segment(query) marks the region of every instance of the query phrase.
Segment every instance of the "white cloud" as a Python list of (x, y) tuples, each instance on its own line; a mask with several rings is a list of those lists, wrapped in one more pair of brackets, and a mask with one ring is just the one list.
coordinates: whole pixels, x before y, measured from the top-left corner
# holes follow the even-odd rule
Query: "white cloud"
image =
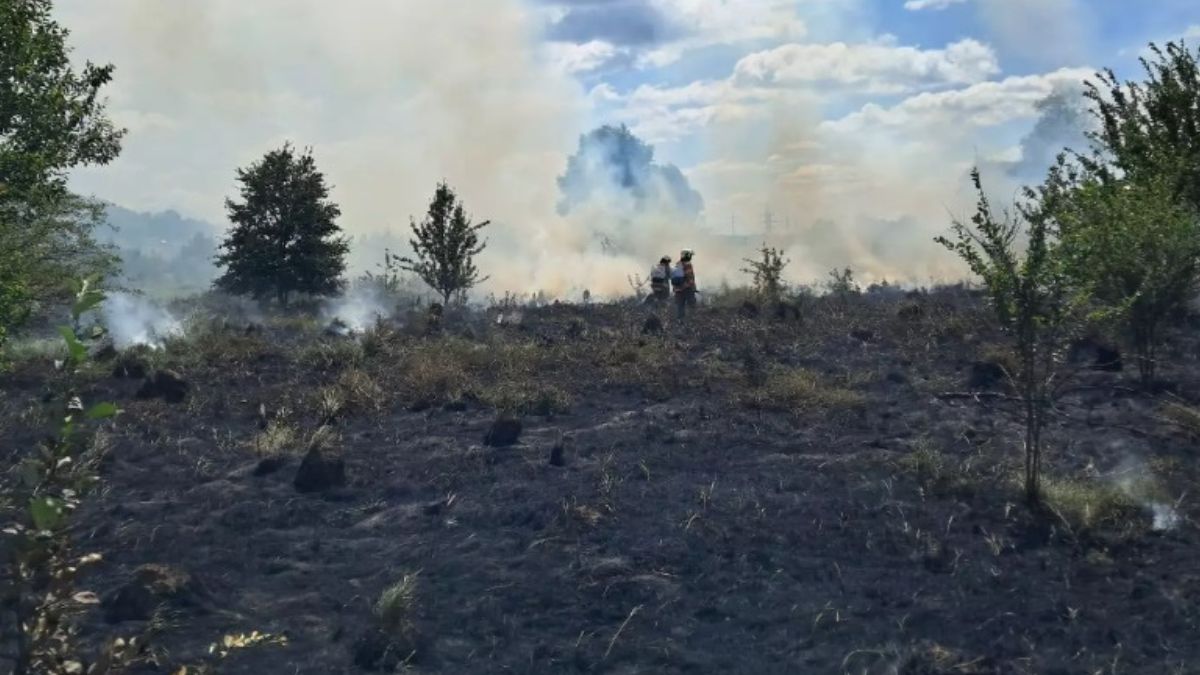
[(998, 81), (981, 82), (964, 88), (947, 91), (920, 93), (888, 108), (871, 102), (858, 111), (837, 120), (823, 122), (822, 129), (849, 135), (881, 130), (901, 130), (920, 138), (932, 132), (950, 133), (954, 131), (1000, 125), (1013, 120), (1033, 117), (1036, 112), (1034, 105), (1061, 87), (1078, 84), (1095, 74), (1090, 69), (1061, 69), (1047, 74), (1011, 77)]
[(713, 2), (709, 0), (652, 0), (657, 8), (681, 27), (687, 37), (659, 46), (640, 55), (637, 62), (640, 67), (661, 67), (675, 62), (691, 51), (715, 45), (732, 45), (756, 42), (776, 42), (797, 40), (807, 35), (807, 27), (798, 14), (796, 1), (792, 0), (739, 0), (735, 2)]
[(861, 94), (902, 93), (977, 83), (1000, 70), (994, 55), (986, 45), (968, 39), (937, 50), (922, 50), (882, 40), (866, 44), (788, 45), (746, 56), (737, 63), (729, 79), (696, 81), (676, 88), (644, 84), (623, 98), (622, 120), (653, 142), (672, 141), (695, 134), (717, 120), (732, 121), (771, 117), (770, 108), (792, 102), (808, 107), (814, 98), (847, 93)]
[(609, 62), (620, 53), (616, 46), (605, 41), (595, 40), (590, 42), (579, 44), (567, 42), (549, 42), (543, 45), (542, 50), (545, 58), (559, 71), (568, 74), (576, 74), (591, 71)]
[(951, 6), (967, 2), (969, 0), (907, 0), (904, 5), (905, 9), (910, 11), (933, 10), (944, 10)]
[(926, 50), (887, 43), (853, 44), (840, 43), (824, 44), (790, 44), (746, 56), (736, 65), (734, 77), (737, 82), (761, 85), (798, 85), (824, 83), (841, 85), (866, 93), (900, 93), (938, 85), (976, 83), (998, 73), (1000, 69), (995, 54), (991, 48), (975, 40), (968, 39), (950, 44), (943, 49)]

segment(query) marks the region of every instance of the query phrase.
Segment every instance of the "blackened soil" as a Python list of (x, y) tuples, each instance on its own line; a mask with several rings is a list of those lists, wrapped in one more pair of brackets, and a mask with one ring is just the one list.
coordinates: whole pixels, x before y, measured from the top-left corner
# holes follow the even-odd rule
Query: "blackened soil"
[[(1159, 414), (1165, 400), (1198, 404), (1197, 342), (1182, 330), (1172, 337), (1162, 369), (1172, 394), (1139, 394), (1133, 373), (1092, 370), (1081, 362), (1051, 428), (1047, 475), (1106, 483), (1132, 465), (1170, 497), (1182, 520), (1171, 531), (1154, 532), (1149, 508), (1088, 527), (1064, 513), (1030, 513), (1017, 485), (1021, 431), (1003, 382), (978, 392), (970, 387), (974, 365), (1001, 341), (973, 296), (946, 292), (906, 299), (864, 298), (810, 302), (799, 321), (705, 308), (684, 328), (667, 321), (663, 335), (643, 335), (644, 309), (564, 306), (522, 311), (519, 320), (480, 318), (468, 330), (480, 344), (527, 343), (572, 354), (570, 366), (533, 375), (571, 393), (569, 412), (524, 416), (516, 445), (485, 445), (498, 412), (472, 395), (450, 406), (407, 400), (384, 349), (362, 366), (383, 386), (381, 411), (352, 411), (334, 421), (346, 485), (302, 494), (294, 484), (300, 454), (266, 465), (248, 444), (261, 430), (261, 411), (284, 411), (304, 430), (318, 425), (310, 394), (338, 376), (299, 357), (305, 342), (332, 339), (317, 331), (264, 338), (257, 353), (237, 361), (171, 364), (190, 385), (185, 403), (138, 398), (139, 382), (98, 374), (86, 396), (116, 400), (126, 411), (110, 429), (102, 489), (78, 516), (77, 548), (105, 556), (85, 584), (109, 598), (148, 563), (188, 573), (204, 593), (190, 602), (163, 602), (152, 618), (108, 624), (102, 609), (84, 618), (89, 640), (152, 632), (157, 661), (143, 672), (296, 673), (358, 673), (355, 650), (377, 628), (371, 609), (383, 590), (409, 573), (418, 575), (412, 622), (418, 637), (401, 667), (427, 673), (1200, 673), (1200, 581), (1194, 440)], [(858, 396), (859, 402), (777, 406), (745, 403), (756, 378), (801, 367)], [(21, 412), (37, 404), (48, 377), (27, 365), (1, 380), (4, 444), (25, 445), (37, 436)], [(209, 644), (253, 630), (287, 637), (287, 645), (264, 644), (210, 656)], [(667, 360), (662, 371), (632, 356), (626, 368), (606, 367), (601, 356), (626, 344)], [(952, 469), (931, 482), (912, 457), (932, 447)], [(446, 338), (417, 336), (410, 329), (386, 337), (395, 345)]]

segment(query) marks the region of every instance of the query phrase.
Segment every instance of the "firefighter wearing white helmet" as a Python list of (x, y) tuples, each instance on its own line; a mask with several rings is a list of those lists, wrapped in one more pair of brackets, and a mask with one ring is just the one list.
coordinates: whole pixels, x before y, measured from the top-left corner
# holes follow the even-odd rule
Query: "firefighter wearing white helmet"
[(683, 249), (680, 254), (680, 260), (672, 270), (671, 281), (675, 296), (677, 316), (680, 320), (684, 319), (689, 310), (695, 310), (697, 290), (692, 260), (695, 252), (691, 249)]

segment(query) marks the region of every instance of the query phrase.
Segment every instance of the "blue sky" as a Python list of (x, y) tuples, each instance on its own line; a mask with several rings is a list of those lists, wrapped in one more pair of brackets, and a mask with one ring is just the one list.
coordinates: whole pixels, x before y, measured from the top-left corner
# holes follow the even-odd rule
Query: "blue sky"
[[(556, 212), (557, 182), (581, 135), (601, 124), (624, 123), (655, 147), (659, 161), (676, 164), (705, 199), (704, 215), (698, 226), (661, 213), (644, 226), (652, 249), (697, 231), (726, 230), (731, 218), (751, 232), (765, 209), (794, 226), (776, 234), (804, 270), (847, 264), (890, 277), (945, 274), (945, 261), (928, 242), (972, 201), (965, 175), (979, 164), (998, 193), (1010, 195), (1020, 181), (1010, 173), (1026, 151), (1021, 141), (1037, 122), (1037, 103), (1054, 94), (1077, 95), (1082, 81), (1104, 65), (1136, 77), (1136, 57), (1147, 43), (1191, 35), (1200, 45), (1200, 4), (1193, 0), (396, 0), (363, 0), (342, 4), (319, 0), (210, 0), (188, 3), (153, 0), (58, 0), (56, 7), (81, 57), (117, 65), (109, 92), (112, 115), (130, 131), (121, 157), (109, 166), (78, 171), (75, 188), (141, 210), (168, 209), (223, 224), (223, 199), (234, 191), (233, 172), (285, 141), (312, 147), (344, 210), (343, 226), (351, 232), (402, 231), (440, 179), (458, 186), (477, 212), (500, 223), (492, 246), (557, 279), (561, 260), (589, 269), (602, 263), (592, 255), (596, 235), (613, 219), (601, 209), (584, 222), (564, 222)], [(600, 272), (620, 288), (640, 260)], [(509, 279), (496, 275), (500, 289), (531, 282), (529, 270), (516, 270)]]

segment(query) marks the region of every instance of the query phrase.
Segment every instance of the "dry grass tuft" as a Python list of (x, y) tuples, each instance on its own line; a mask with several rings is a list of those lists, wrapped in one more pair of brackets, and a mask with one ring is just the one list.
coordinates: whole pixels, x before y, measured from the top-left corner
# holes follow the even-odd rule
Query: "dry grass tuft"
[(502, 414), (546, 416), (568, 412), (572, 402), (571, 396), (565, 391), (555, 386), (529, 382), (507, 381), (485, 389), (480, 398), (487, 404), (495, 408)]
[(330, 403), (341, 401), (341, 410), (367, 413), (380, 411), (387, 405), (387, 399), (385, 391), (377, 381), (365, 371), (358, 369), (353, 369), (344, 372), (340, 375), (335, 386), (337, 391)]
[(865, 398), (862, 394), (832, 383), (817, 374), (801, 369), (789, 369), (770, 372), (761, 386), (753, 388), (736, 396), (739, 403), (754, 409), (795, 412), (820, 411), (831, 412), (861, 409), (865, 403)]
[(1112, 484), (1086, 480), (1060, 479), (1043, 479), (1042, 493), (1045, 504), (1054, 510), (1076, 531), (1087, 531), (1101, 529), (1129, 530), (1144, 527), (1145, 516), (1139, 505), (1127, 492)]
[(1167, 402), (1160, 410), (1160, 417), (1179, 429), (1193, 439), (1200, 439), (1200, 409), (1195, 408), (1181, 403)]
[(374, 614), (381, 628), (391, 636), (402, 636), (408, 634), (413, 630), (417, 599), (418, 573), (404, 575), (400, 580), (385, 589), (375, 603)]
[(322, 340), (307, 346), (299, 350), (296, 355), (296, 362), (307, 367), (311, 367), (328, 372), (333, 372), (362, 367), (365, 361), (365, 352), (363, 346), (352, 340), (344, 340), (326, 341)]
[(275, 457), (300, 454), (301, 445), (299, 441), (300, 436), (298, 430), (292, 425), (282, 420), (273, 420), (249, 442), (254, 453), (262, 457)]

